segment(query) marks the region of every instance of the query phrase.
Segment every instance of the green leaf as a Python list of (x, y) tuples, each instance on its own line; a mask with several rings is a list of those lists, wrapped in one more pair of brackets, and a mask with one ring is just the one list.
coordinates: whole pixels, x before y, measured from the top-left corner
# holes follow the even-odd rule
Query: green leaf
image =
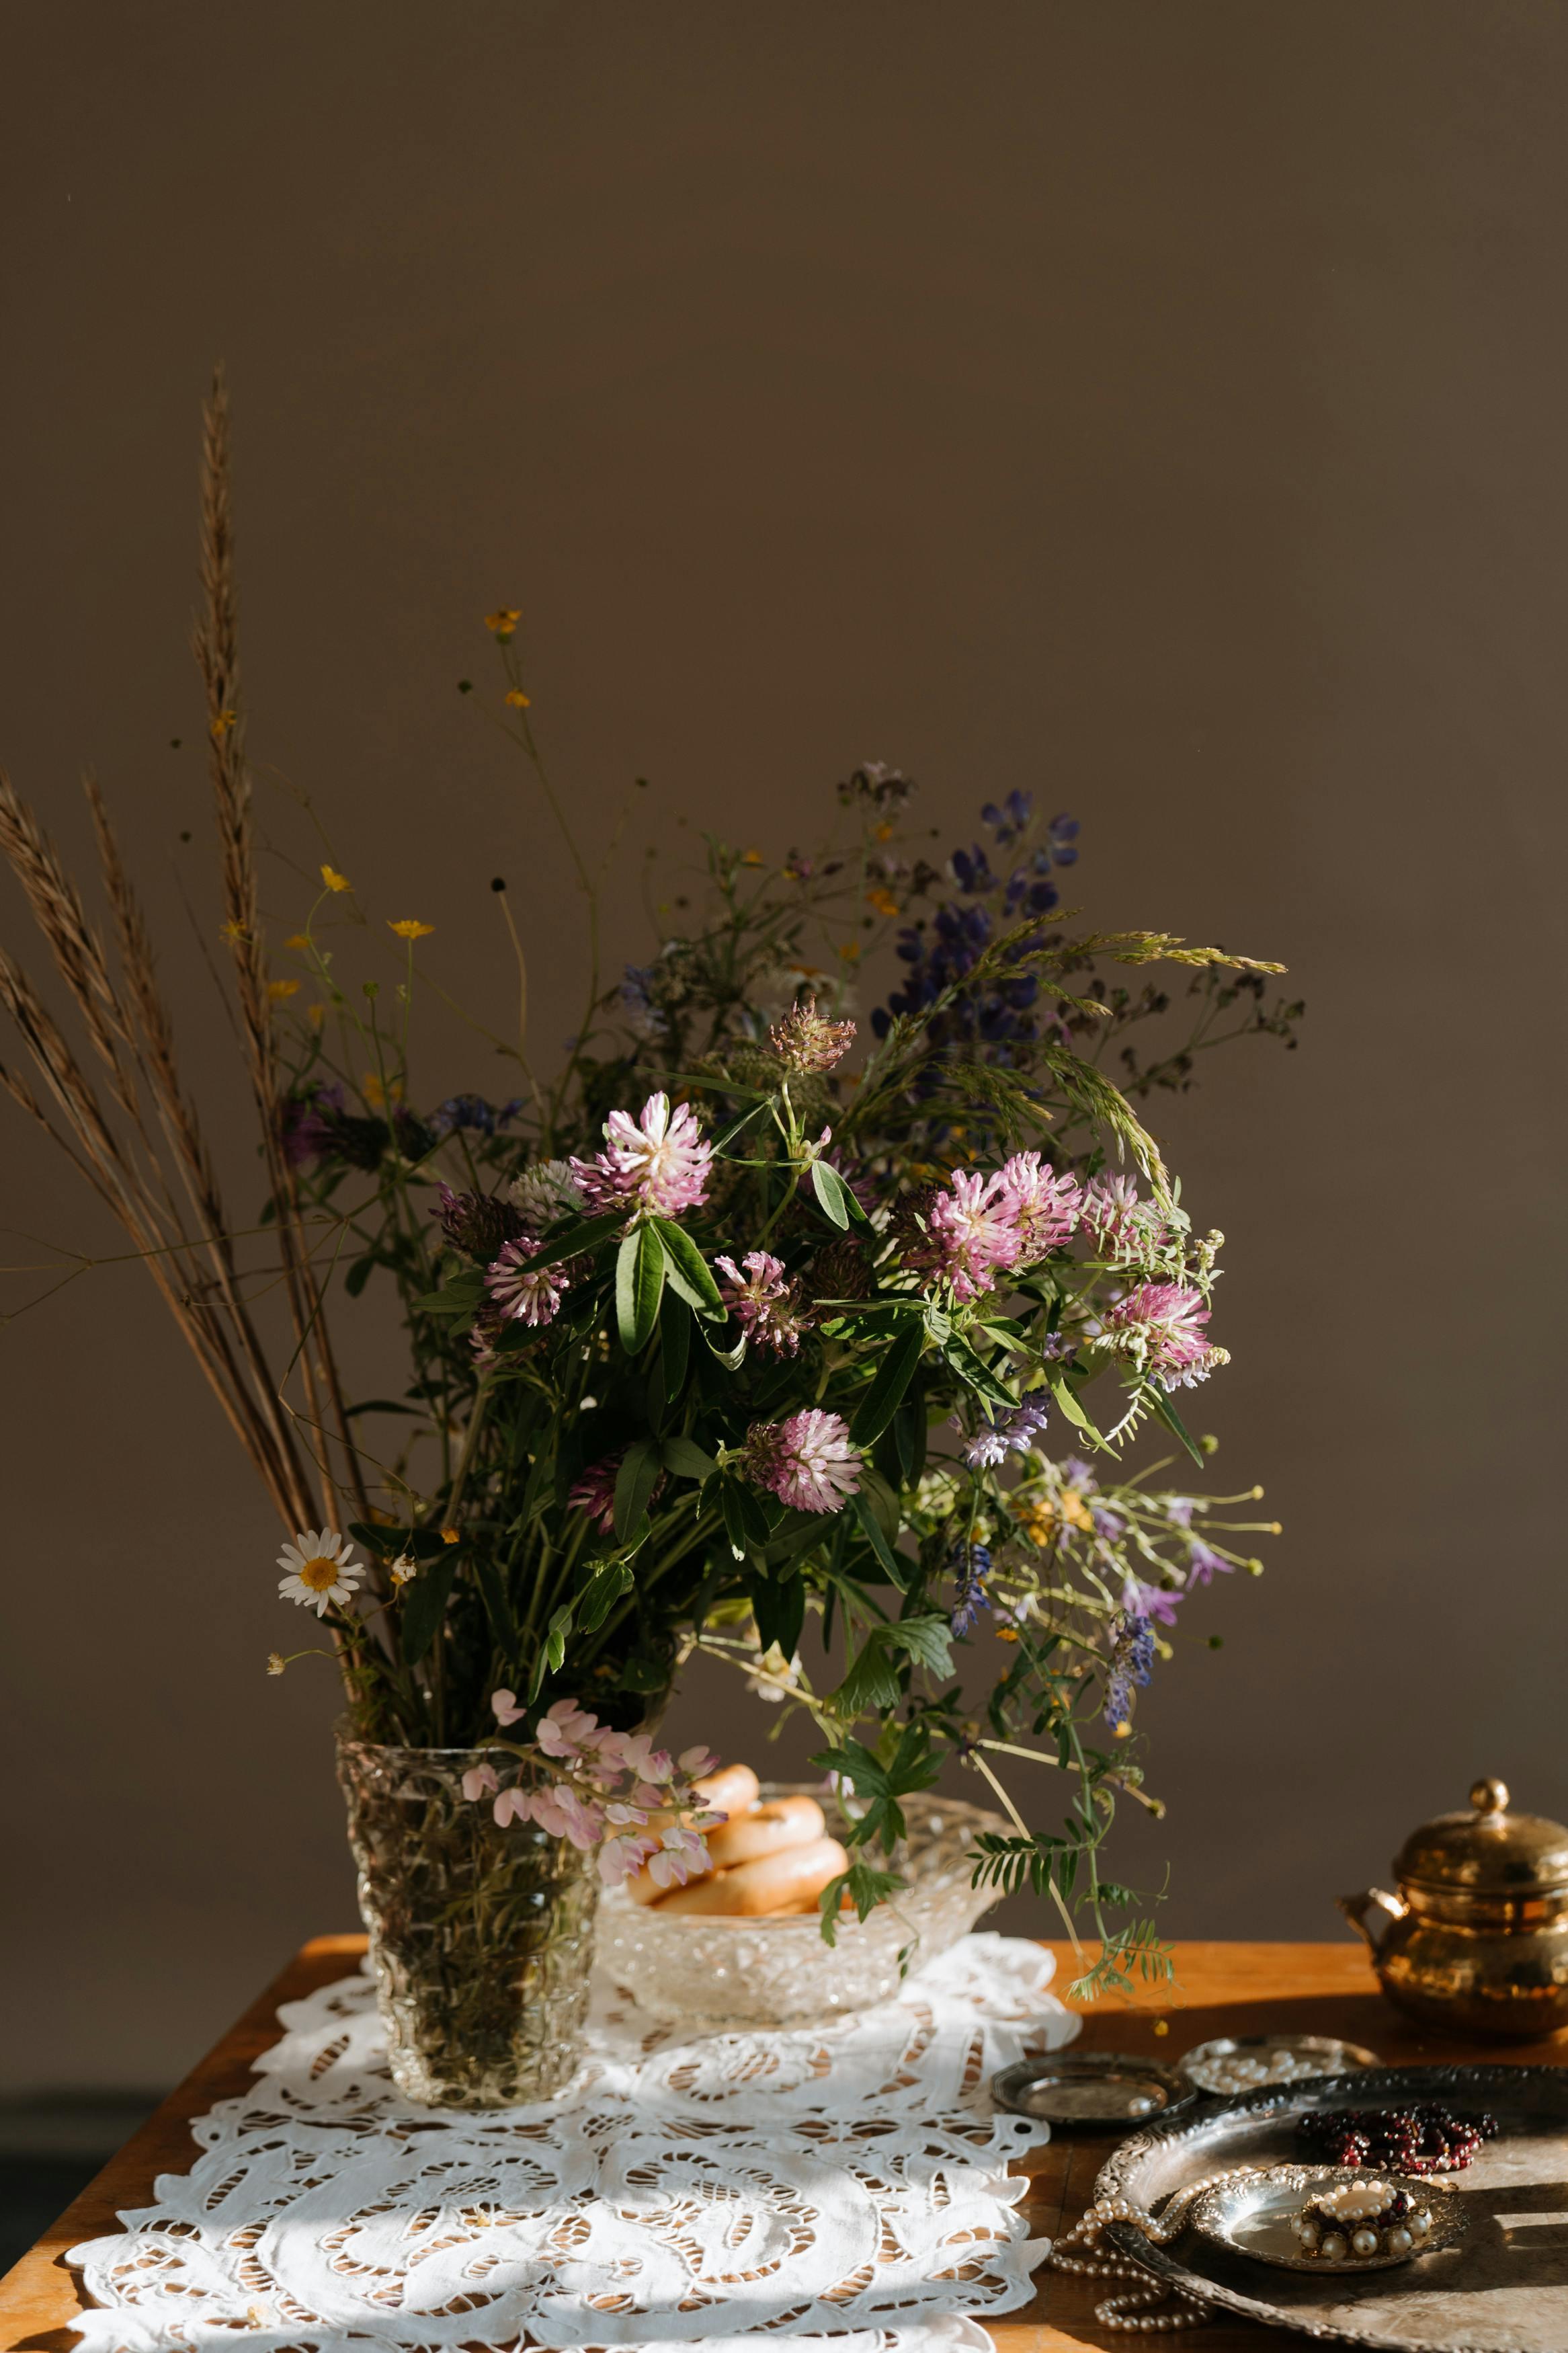
[(951, 1633), (947, 1619), (937, 1612), (899, 1620), (881, 1630), (889, 1648), (903, 1650), (914, 1662), (945, 1680), (952, 1674)]
[(713, 1277), (699, 1247), (679, 1225), (661, 1218), (650, 1220), (664, 1245), (669, 1282), (696, 1312), (723, 1319), (728, 1314)]
[(676, 1435), (664, 1439), (659, 1450), (664, 1467), (675, 1475), (702, 1482), (714, 1475), (718, 1468), (717, 1462), (690, 1439), (684, 1436)]
[(759, 1641), (763, 1651), (775, 1643), (786, 1660), (791, 1659), (797, 1649), (803, 1630), (806, 1599), (805, 1580), (798, 1575), (781, 1582), (772, 1578), (751, 1577), (748, 1586)]
[(1205, 1459), (1201, 1449), (1192, 1437), (1166, 1393), (1155, 1383), (1146, 1384), (1145, 1394), (1156, 1415), (1174, 1434), (1196, 1463), (1204, 1466)]
[(604, 1563), (597, 1567), (577, 1602), (577, 1623), (582, 1632), (590, 1633), (597, 1630), (616, 1601), (633, 1587), (634, 1573), (628, 1562), (617, 1559)]
[(616, 1476), (614, 1502), (614, 1527), (617, 1538), (625, 1544), (646, 1511), (661, 1470), (658, 1442), (646, 1438), (636, 1440), (627, 1448)]
[(886, 1628), (874, 1628), (837, 1690), (828, 1698), (836, 1712), (850, 1719), (896, 1706), (903, 1694), (900, 1673), (889, 1656), (883, 1637)]
[(649, 1223), (627, 1231), (620, 1245), (616, 1261), (616, 1290), (618, 1330), (622, 1346), (629, 1356), (637, 1356), (650, 1338), (657, 1321), (665, 1276), (665, 1252), (658, 1234)]
[(691, 1315), (673, 1289), (667, 1291), (661, 1302), (659, 1319), (662, 1363), (663, 1394), (666, 1403), (673, 1403), (679, 1396), (685, 1384), (689, 1358)]
[(994, 1374), (963, 1335), (954, 1331), (947, 1340), (942, 1352), (952, 1369), (977, 1394), (1008, 1409), (1015, 1409), (1019, 1402), (1011, 1390)]
[(413, 1303), (415, 1308), (429, 1314), (447, 1315), (471, 1314), (484, 1297), (484, 1276), (476, 1271), (459, 1273), (437, 1291), (417, 1296)]
[(889, 1578), (900, 1592), (907, 1589), (907, 1576), (910, 1564), (902, 1558), (885, 1535), (868, 1496), (862, 1492), (858, 1492), (854, 1499), (855, 1511), (874, 1553)]
[(851, 1189), (837, 1171), (822, 1159), (817, 1157), (811, 1164), (812, 1183), (817, 1202), (825, 1216), (838, 1229), (847, 1229), (851, 1221), (868, 1224), (866, 1213)]
[(1103, 1442), (1092, 1421), (1060, 1372), (1047, 1366), (1047, 1378), (1053, 1396), (1066, 1418), (1097, 1442)]
[(926, 1343), (923, 1329), (918, 1326), (896, 1338), (883, 1356), (874, 1379), (858, 1409), (850, 1429), (851, 1441), (863, 1450), (871, 1446), (891, 1420), (918, 1365)]
[(623, 1228), (625, 1219), (619, 1212), (606, 1212), (575, 1224), (529, 1260), (530, 1268), (542, 1270), (563, 1260), (589, 1250), (600, 1240)]
[(714, 1335), (707, 1322), (703, 1321), (700, 1326), (708, 1347), (720, 1365), (731, 1372), (738, 1370), (747, 1350), (747, 1338), (743, 1331), (732, 1347), (725, 1348)]
[(403, 1659), (406, 1665), (418, 1664), (431, 1649), (443, 1620), (458, 1562), (449, 1550), (446, 1558), (426, 1568), (406, 1587), (398, 1613)]
[(739, 1479), (728, 1476), (723, 1480), (720, 1493), (721, 1504), (731, 1547), (737, 1557), (743, 1557), (748, 1551), (763, 1552), (773, 1538), (773, 1529), (759, 1497)]
[(379, 1261), (373, 1253), (358, 1259), (350, 1265), (344, 1276), (344, 1290), (350, 1297), (358, 1297), (362, 1293)]

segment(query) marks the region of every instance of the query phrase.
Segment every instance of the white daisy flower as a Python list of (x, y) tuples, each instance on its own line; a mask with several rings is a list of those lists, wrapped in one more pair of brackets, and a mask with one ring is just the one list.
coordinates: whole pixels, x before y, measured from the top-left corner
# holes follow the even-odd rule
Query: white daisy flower
[(287, 1572), (279, 1586), (279, 1596), (303, 1606), (313, 1606), (319, 1618), (323, 1617), (329, 1604), (346, 1606), (364, 1575), (362, 1566), (350, 1561), (351, 1543), (335, 1531), (299, 1531), (293, 1542), (286, 1545), (276, 1564)]
[(401, 1587), (413, 1579), (418, 1574), (418, 1564), (411, 1555), (405, 1552), (391, 1564), (390, 1575), (395, 1587)]

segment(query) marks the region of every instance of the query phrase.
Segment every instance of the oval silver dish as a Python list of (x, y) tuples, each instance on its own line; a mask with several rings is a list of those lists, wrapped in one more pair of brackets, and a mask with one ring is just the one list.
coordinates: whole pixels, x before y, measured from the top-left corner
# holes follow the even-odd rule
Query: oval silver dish
[[(1278, 2268), (1348, 2280), (1370, 2273), (1410, 2264), (1426, 2254), (1454, 2244), (1468, 2228), (1468, 2215), (1457, 2194), (1429, 2179), (1416, 2180), (1378, 2168), (1357, 2169), (1329, 2165), (1281, 2165), (1266, 2168), (1253, 2177), (1217, 2184), (1194, 2201), (1189, 2226), (1221, 2247)], [(1405, 2253), (1346, 2257), (1337, 2262), (1304, 2253), (1296, 2239), (1295, 2225), (1303, 2206), (1317, 2190), (1343, 2184), (1369, 2184), (1384, 2180), (1417, 2197), (1432, 2218), (1428, 2237)]]
[[(1381, 2066), (1379, 2055), (1365, 2048), (1328, 2036), (1275, 2034), (1217, 2038), (1200, 2044), (1184, 2053), (1177, 2063), (1205, 2093), (1216, 2097), (1234, 2097), (1323, 2075), (1331, 2075)], [(1219, 2062), (1253, 2059), (1266, 2066), (1275, 2052), (1284, 2052), (1299, 2063), (1287, 2073), (1260, 2074), (1254, 2083), (1226, 2086), (1205, 2079), (1209, 2070)]]
[(1131, 2130), (1194, 2105), (1198, 2096), (1193, 2085), (1176, 2071), (1134, 2054), (1059, 2052), (1016, 2063), (992, 2078), (992, 2098), (1010, 2112), (1049, 2123), (1057, 2131)]

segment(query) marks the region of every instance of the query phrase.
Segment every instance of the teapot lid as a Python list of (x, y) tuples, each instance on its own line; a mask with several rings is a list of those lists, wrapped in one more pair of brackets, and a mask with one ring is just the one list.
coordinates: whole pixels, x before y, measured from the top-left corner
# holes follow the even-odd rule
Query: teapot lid
[(1508, 1812), (1510, 1791), (1500, 1779), (1479, 1780), (1470, 1790), (1470, 1810), (1442, 1815), (1420, 1827), (1406, 1841), (1394, 1865), (1399, 1879), (1432, 1888), (1463, 1888), (1503, 1895), (1542, 1892), (1568, 1886), (1568, 1828), (1544, 1818)]

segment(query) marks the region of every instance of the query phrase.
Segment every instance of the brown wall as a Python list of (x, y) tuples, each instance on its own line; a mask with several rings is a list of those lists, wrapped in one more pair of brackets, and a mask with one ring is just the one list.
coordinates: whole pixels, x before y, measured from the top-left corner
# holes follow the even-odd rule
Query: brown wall
[[(525, 882), (544, 1036), (568, 1027), (578, 913), (536, 814), (453, 681), (485, 659), (478, 617), (501, 597), (525, 607), (540, 726), (590, 819), (642, 772), (663, 807), (782, 849), (857, 758), (894, 758), (924, 780), (931, 821), (958, 839), (980, 799), (1018, 784), (1083, 818), (1088, 908), (1287, 957), (1311, 1008), (1303, 1051), (1245, 1049), (1160, 1116), (1196, 1214), (1231, 1237), (1219, 1328), (1237, 1366), (1203, 1403), (1235, 1484), (1260, 1475), (1289, 1532), (1268, 1575), (1194, 1606), (1224, 1652), (1188, 1644), (1150, 1696), (1154, 1784), (1169, 1797), (1174, 1931), (1334, 1936), (1333, 1893), (1381, 1871), (1403, 1830), (1495, 1770), (1543, 1811), (1567, 1814), (1561, 1542), (1562, 1107), (1568, 23), (1560, 6), (1418, 0), (764, 5), (89, 4), (5, 16), (3, 754), (76, 847), (75, 768), (93, 762), (117, 804), (165, 935), (193, 1071), (216, 1102), (237, 1205), (252, 1187), (240, 1107), (180, 892), (216, 927), (184, 618), (192, 597), (195, 413), (215, 354), (235, 386), (253, 747), (315, 797), (368, 900), (436, 923), (432, 968), (475, 999), (501, 987), (489, 873)], [(181, 2066), (300, 1936), (352, 1921), (320, 1682), (260, 1674), (279, 1627), (268, 1516), (136, 1269), (100, 1269), (5, 1332), (6, 2081), (152, 2082)], [(5, 1127), (5, 1221), (57, 1245), (116, 1243), (14, 1119)], [(700, 1685), (685, 1704), (691, 1728), (752, 1745), (734, 1699)], [(615, 887), (628, 953), (645, 949), (630, 881)], [(431, 1088), (494, 1082), (469, 1055)], [(1129, 1838), (1127, 1874), (1158, 1874), (1150, 1841)]]

